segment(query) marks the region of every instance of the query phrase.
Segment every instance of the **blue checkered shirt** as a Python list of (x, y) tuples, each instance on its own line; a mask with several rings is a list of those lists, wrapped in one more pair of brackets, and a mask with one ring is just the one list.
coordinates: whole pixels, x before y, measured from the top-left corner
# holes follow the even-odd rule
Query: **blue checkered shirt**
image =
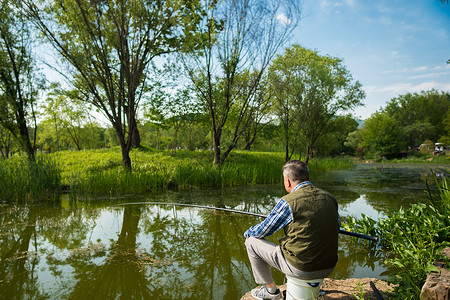
[[(284, 199), (280, 199), (265, 220), (258, 224), (251, 227), (244, 233), (244, 237), (248, 238), (249, 237), (263, 238), (268, 236), (272, 234), (285, 226), (290, 223), (293, 219), (293, 214), (291, 209), (288, 203)], [(308, 180), (297, 185), (292, 191), (293, 192), (304, 186), (309, 185), (313, 185)]]

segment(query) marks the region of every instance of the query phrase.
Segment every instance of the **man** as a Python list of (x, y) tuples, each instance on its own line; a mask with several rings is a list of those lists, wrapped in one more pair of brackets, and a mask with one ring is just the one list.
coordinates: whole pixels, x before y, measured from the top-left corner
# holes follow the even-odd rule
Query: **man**
[[(336, 199), (329, 193), (313, 186), (309, 180), (309, 173), (307, 165), (303, 161), (293, 160), (287, 162), (283, 167), (284, 186), (288, 194), (280, 199), (264, 221), (250, 228), (244, 233), (247, 250), (256, 283), (264, 285), (251, 291), (253, 297), (257, 299), (277, 299), (281, 297), (271, 274), (270, 266), (277, 268), (286, 275), (305, 280), (324, 278), (330, 275), (337, 263), (338, 237), (340, 224), (338, 213), (338, 205)], [(284, 227), (285, 237), (280, 240), (281, 244), (277, 245), (263, 239)]]

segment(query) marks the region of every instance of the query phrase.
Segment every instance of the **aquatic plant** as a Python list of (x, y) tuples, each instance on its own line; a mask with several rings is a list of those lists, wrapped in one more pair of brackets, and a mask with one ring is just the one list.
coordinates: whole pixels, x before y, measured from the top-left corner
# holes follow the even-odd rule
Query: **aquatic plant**
[[(120, 156), (119, 149), (84, 151), (75, 152), (63, 151), (53, 155), (63, 164), (63, 182), (71, 187), (72, 192), (82, 195), (117, 196), (125, 194), (138, 194), (163, 191), (169, 189), (178, 190), (183, 189), (214, 188), (262, 184), (281, 184), (282, 180), (281, 167), (284, 163), (284, 153), (236, 151), (232, 153), (226, 163), (219, 167), (213, 166), (211, 157), (214, 154), (210, 151), (194, 151), (178, 150), (176, 156), (167, 151), (157, 151), (146, 148), (133, 149), (130, 154), (133, 161), (133, 173), (123, 172), (120, 162)], [(353, 161), (348, 158), (328, 158), (324, 159), (313, 159), (310, 163), (310, 173), (321, 172), (327, 170), (349, 168), (354, 167)]]
[(437, 195), (428, 189), (430, 204), (413, 204), (409, 209), (401, 209), (388, 215), (377, 222), (366, 216), (359, 219), (348, 217), (344, 227), (349, 230), (380, 236), (383, 248), (389, 255), (385, 262), (392, 270), (389, 280), (396, 284), (394, 291), (395, 299), (419, 299), (422, 287), (429, 272), (438, 271), (434, 265), (435, 261), (441, 258), (441, 249), (450, 246), (450, 217), (450, 193), (446, 179), (439, 180), (435, 177), (438, 191)]
[(52, 201), (58, 200), (61, 187), (61, 172), (57, 162), (50, 157), (43, 155), (37, 155), (35, 161), (28, 160), (25, 156), (18, 156), (5, 160), (0, 160), (0, 201), (10, 202)]

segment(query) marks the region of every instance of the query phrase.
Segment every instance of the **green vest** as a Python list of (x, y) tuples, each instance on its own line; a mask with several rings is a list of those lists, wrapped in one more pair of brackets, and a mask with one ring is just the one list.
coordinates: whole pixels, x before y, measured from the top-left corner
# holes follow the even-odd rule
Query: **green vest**
[(293, 213), (293, 221), (284, 227), (285, 237), (280, 241), (282, 251), (286, 259), (291, 265), (300, 270), (306, 272), (311, 272), (334, 268), (337, 262), (338, 240), (339, 228), (338, 205), (336, 199), (329, 193), (311, 185), (307, 185), (283, 197), (282, 197), (289, 205)]

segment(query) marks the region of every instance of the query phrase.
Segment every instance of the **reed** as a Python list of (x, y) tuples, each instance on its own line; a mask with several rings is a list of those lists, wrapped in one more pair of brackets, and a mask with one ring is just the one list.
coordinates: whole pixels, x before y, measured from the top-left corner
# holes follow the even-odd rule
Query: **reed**
[(25, 156), (18, 156), (5, 160), (0, 160), (0, 200), (9, 203), (16, 202), (51, 201), (58, 201), (61, 188), (61, 171), (56, 161), (48, 156), (42, 155), (37, 155), (35, 161), (29, 161)]
[[(104, 196), (108, 195), (117, 196), (125, 194), (137, 194), (164, 191), (168, 189), (181, 190), (264, 184), (281, 184), (282, 180), (281, 167), (284, 163), (284, 153), (234, 151), (222, 166), (217, 167), (212, 164), (213, 156), (212, 151), (193, 151), (179, 150), (174, 157), (167, 151), (158, 151), (142, 147), (131, 151), (133, 173), (126, 173), (122, 169), (119, 149), (84, 151), (75, 152), (63, 151), (53, 155), (64, 165), (63, 174), (63, 181), (72, 187), (72, 191), (78, 194), (93, 196), (97, 195)], [(354, 166), (352, 160), (344, 158), (312, 160), (310, 172), (319, 172), (339, 168), (349, 168)]]
[(352, 158), (345, 156), (343, 157), (335, 157), (317, 158), (313, 158), (308, 165), (310, 173), (314, 175), (323, 172), (331, 170), (345, 169), (354, 168), (356, 164)]

